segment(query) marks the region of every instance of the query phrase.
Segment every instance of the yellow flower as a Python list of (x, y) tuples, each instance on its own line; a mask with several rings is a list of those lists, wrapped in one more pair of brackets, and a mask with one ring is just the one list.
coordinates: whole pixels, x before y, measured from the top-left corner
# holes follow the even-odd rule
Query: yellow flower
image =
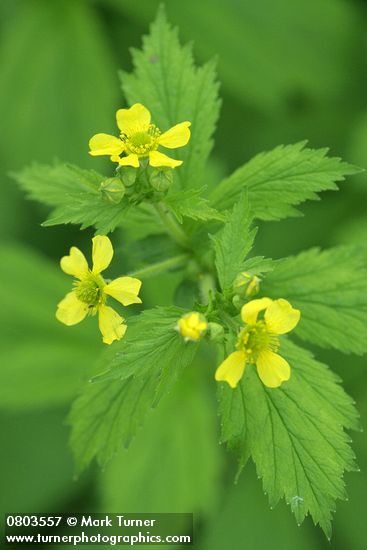
[[(187, 121), (179, 123), (162, 134), (158, 128), (151, 121), (151, 115), (148, 109), (138, 102), (128, 109), (119, 109), (116, 114), (117, 124), (120, 130), (120, 138), (107, 134), (102, 133), (94, 135), (89, 142), (91, 156), (109, 155), (113, 162), (117, 162), (122, 166), (139, 167), (139, 158), (149, 157), (149, 164), (154, 167), (167, 167), (174, 168), (181, 165), (183, 161), (173, 159), (157, 150), (159, 146), (173, 149), (185, 146), (190, 138), (190, 128), (191, 123)], [(123, 152), (126, 156), (120, 157)]]
[[(272, 388), (279, 387), (282, 383), (290, 378), (290, 367), (287, 361), (276, 353), (280, 345), (278, 336), (290, 332), (298, 324), (300, 317), (300, 311), (293, 308), (289, 302), (283, 299), (273, 300), (269, 298), (261, 298), (249, 302), (242, 307), (241, 316), (245, 326), (239, 335), (236, 346), (237, 350), (229, 355), (218, 368), (215, 374), (216, 381), (225, 381), (234, 389), (242, 377), (247, 364), (256, 364), (258, 375), (265, 386)], [(264, 318), (259, 320), (260, 311), (264, 311)]]
[(178, 320), (177, 329), (183, 338), (187, 341), (198, 341), (201, 339), (208, 328), (208, 323), (202, 315), (197, 312), (191, 312), (184, 315)]
[(92, 252), (93, 268), (89, 269), (87, 261), (83, 253), (77, 247), (71, 247), (69, 255), (62, 258), (60, 262), (61, 268), (64, 272), (75, 277), (74, 289), (66, 295), (64, 299), (57, 305), (56, 319), (69, 326), (79, 323), (89, 314), (94, 315), (98, 312), (99, 318), (99, 328), (102, 334), (104, 344), (110, 344), (116, 340), (120, 340), (125, 334), (127, 327), (122, 317), (113, 309), (106, 305), (107, 296), (113, 297), (125, 306), (136, 303), (142, 303), (138, 295), (141, 285), (141, 281), (131, 277), (120, 277), (107, 284), (101, 274), (109, 265), (113, 256), (113, 249), (110, 239), (105, 236), (95, 236), (92, 240), (93, 245)]

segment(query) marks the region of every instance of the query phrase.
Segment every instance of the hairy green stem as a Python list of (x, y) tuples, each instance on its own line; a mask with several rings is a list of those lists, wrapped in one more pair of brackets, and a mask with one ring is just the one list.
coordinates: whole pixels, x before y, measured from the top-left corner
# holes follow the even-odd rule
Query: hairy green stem
[(212, 274), (208, 273), (204, 273), (199, 276), (199, 283), (198, 281), (200, 296), (201, 300), (204, 305), (208, 305), (211, 299), (214, 297), (216, 290), (215, 280)]
[(160, 262), (155, 263), (148, 266), (139, 270), (134, 271), (129, 273), (128, 275), (134, 277), (143, 279), (151, 277), (175, 268), (183, 267), (187, 262), (190, 257), (186, 254), (181, 254)]
[(165, 205), (161, 203), (156, 203), (153, 205), (160, 219), (165, 227), (168, 234), (181, 246), (185, 248), (189, 248), (189, 244), (187, 236), (183, 230), (173, 217), (170, 212), (166, 209)]

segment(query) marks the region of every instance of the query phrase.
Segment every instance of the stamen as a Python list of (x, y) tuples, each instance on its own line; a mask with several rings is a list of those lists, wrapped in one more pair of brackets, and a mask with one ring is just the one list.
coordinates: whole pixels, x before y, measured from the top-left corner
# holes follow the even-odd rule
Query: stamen
[(84, 303), (88, 304), (89, 308), (93, 308), (98, 305), (104, 303), (105, 299), (103, 292), (104, 282), (103, 278), (99, 275), (95, 275), (90, 272), (86, 278), (82, 280), (75, 283), (75, 290), (77, 298)]
[(269, 332), (264, 321), (259, 321), (255, 324), (246, 326), (239, 335), (236, 347), (237, 349), (246, 353), (248, 363), (255, 363), (261, 351), (271, 351), (276, 352), (279, 347), (279, 339), (276, 335)]
[(154, 125), (150, 124), (148, 128), (138, 129), (130, 133), (129, 135), (125, 134), (121, 135), (121, 139), (124, 141), (125, 149), (128, 154), (136, 154), (140, 156), (146, 156), (152, 151), (156, 150), (158, 147), (158, 139), (161, 133), (159, 129)]

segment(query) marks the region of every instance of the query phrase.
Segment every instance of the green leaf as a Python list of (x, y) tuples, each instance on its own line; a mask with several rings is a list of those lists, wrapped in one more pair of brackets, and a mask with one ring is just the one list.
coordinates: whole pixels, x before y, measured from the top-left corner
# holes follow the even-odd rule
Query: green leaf
[(256, 275), (261, 275), (269, 272), (273, 270), (276, 263), (274, 260), (260, 256), (256, 256), (251, 258), (246, 259), (243, 265), (243, 270), (248, 271)]
[(224, 214), (211, 207), (209, 201), (201, 196), (203, 189), (189, 189), (188, 190), (171, 193), (166, 196), (163, 201), (172, 211), (181, 224), (183, 221), (183, 217), (187, 217), (196, 220), (217, 220), (224, 221), (226, 218)]
[(296, 329), (297, 334), (303, 339), (327, 348), (335, 348), (348, 353), (364, 354), (367, 350), (367, 252), (363, 247), (344, 246), (322, 251), (316, 248), (278, 262), (275, 268), (267, 277), (261, 286), (263, 294), (275, 298), (285, 298), (301, 311), (301, 320)]
[(129, 104), (140, 102), (147, 106), (152, 114), (152, 120), (163, 132), (178, 123), (188, 120), (192, 123), (189, 144), (176, 152), (169, 151), (169, 155), (184, 161), (182, 167), (174, 172), (182, 187), (194, 187), (200, 185), (203, 169), (213, 145), (212, 138), (219, 112), (218, 87), (214, 63), (210, 62), (197, 69), (194, 64), (191, 45), (181, 46), (178, 39), (178, 31), (168, 23), (163, 9), (160, 9), (156, 21), (152, 24), (150, 34), (143, 39), (143, 50), (132, 50), (134, 69), (133, 73), (121, 73), (122, 87)]
[(299, 525), (309, 512), (315, 523), (319, 523), (329, 538), (331, 533), (331, 519), (336, 499), (346, 499), (343, 472), (355, 470), (354, 455), (349, 445), (349, 439), (343, 428), (358, 428), (358, 416), (351, 399), (339, 385), (340, 380), (324, 365), (313, 358), (312, 354), (289, 341), (283, 340), (280, 353), (289, 361), (292, 371), (290, 380), (277, 389), (266, 388), (261, 382), (253, 366), (248, 366), (238, 387), (234, 390), (222, 383), (219, 391), (222, 420), (222, 440), (238, 453), (241, 468), (250, 454), (256, 464), (257, 474), (262, 478), (264, 491), (268, 494), (271, 507), (273, 508), (283, 496), (294, 513)]
[[(188, 510), (207, 516), (215, 508), (219, 494), (219, 487), (217, 480), (222, 464), (221, 450), (217, 443), (216, 413), (214, 409), (205, 372), (198, 363), (197, 367), (187, 371), (173, 392), (147, 420), (143, 428), (137, 435), (128, 450), (118, 454), (101, 474), (102, 509), (108, 511), (127, 509), (138, 512), (143, 508), (147, 512), (184, 512)], [(116, 491), (116, 486), (124, 489)]]
[(49, 217), (43, 225), (47, 226), (70, 223), (81, 224), (81, 230), (94, 225), (97, 232), (103, 234), (110, 232), (125, 218), (127, 206), (123, 203), (116, 204), (105, 199), (99, 189), (101, 184), (106, 178), (93, 170), (84, 170), (69, 164), (55, 164), (54, 166), (34, 164), (13, 175), (19, 184), (27, 193), (29, 197), (48, 205), (54, 208)]
[(100, 464), (104, 466), (123, 444), (127, 446), (148, 412), (172, 387), (183, 370), (191, 364), (198, 346), (192, 343), (186, 343), (175, 329), (177, 321), (185, 311), (178, 308), (168, 307), (145, 311), (134, 320), (130, 318), (127, 336), (115, 346), (116, 355), (109, 366), (110, 370), (101, 377), (99, 382), (89, 384), (74, 404), (69, 418), (72, 425), (71, 443), (79, 471), (85, 468), (95, 455)]
[(336, 182), (345, 180), (345, 176), (360, 172), (359, 168), (340, 161), (339, 157), (326, 157), (328, 149), (313, 149), (305, 148), (306, 141), (286, 146), (281, 145), (270, 151), (261, 153), (256, 156), (219, 184), (211, 196), (213, 206), (222, 209), (230, 208), (244, 190), (248, 191), (249, 202), (255, 218), (266, 220), (277, 220), (291, 216), (297, 216), (301, 214), (296, 206), (307, 200), (317, 200), (319, 192), (329, 190), (338, 190)]
[(226, 224), (217, 234), (211, 236), (215, 253), (215, 263), (218, 275), (219, 281), (223, 290), (231, 287), (235, 278), (245, 267), (245, 259), (252, 248), (257, 229), (251, 229), (253, 218), (249, 208), (247, 196), (243, 196), (239, 202), (234, 206)]

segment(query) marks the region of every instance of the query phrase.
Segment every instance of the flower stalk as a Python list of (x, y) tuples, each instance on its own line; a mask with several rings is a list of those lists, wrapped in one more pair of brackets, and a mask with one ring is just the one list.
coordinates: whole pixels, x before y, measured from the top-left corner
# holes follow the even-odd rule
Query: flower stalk
[(154, 204), (154, 208), (165, 228), (167, 233), (172, 237), (175, 242), (185, 249), (189, 248), (189, 242), (188, 238), (186, 234), (170, 213), (166, 209), (165, 205), (159, 202)]
[(134, 271), (129, 273), (129, 276), (144, 279), (175, 269), (179, 268), (185, 265), (189, 258), (189, 254), (181, 254), (160, 262), (155, 263), (143, 268)]

